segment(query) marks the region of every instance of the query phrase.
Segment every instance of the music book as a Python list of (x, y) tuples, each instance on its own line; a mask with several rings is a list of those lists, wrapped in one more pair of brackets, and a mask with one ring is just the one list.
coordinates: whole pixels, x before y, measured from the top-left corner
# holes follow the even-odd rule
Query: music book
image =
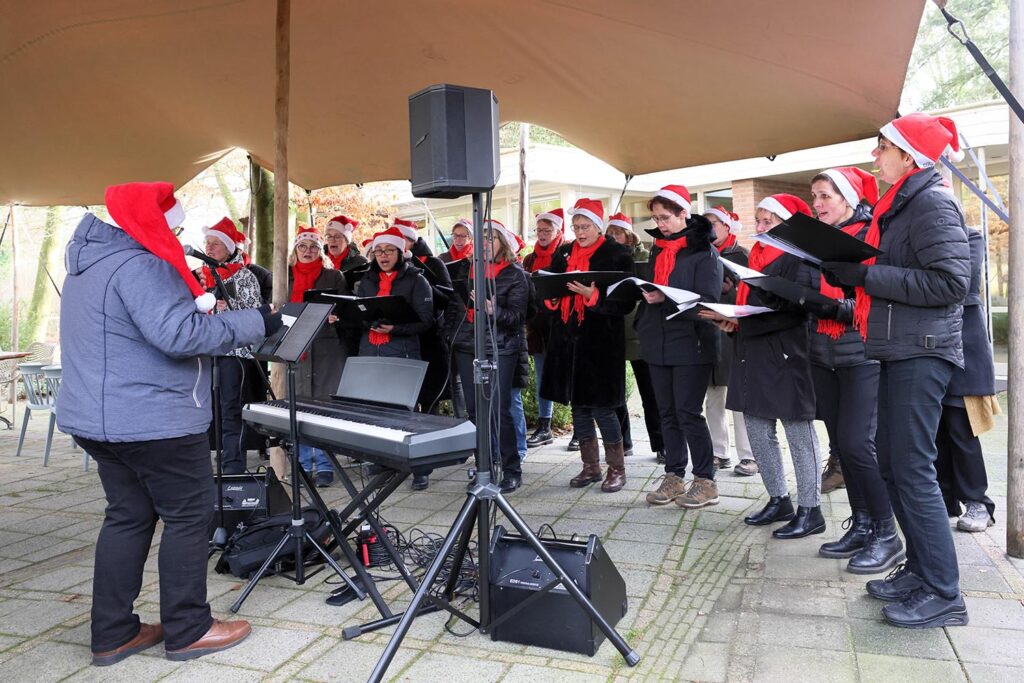
[(322, 300), (334, 304), (334, 314), (338, 316), (341, 326), (363, 328), (363, 322), (373, 324), (402, 324), (419, 322), (419, 318), (415, 311), (405, 298), (397, 295), (378, 297), (358, 297), (349, 295), (321, 294)]
[(366, 274), (370, 268), (370, 264), (369, 263), (354, 267), (341, 271), (349, 291), (355, 291), (355, 288), (358, 283)]
[(573, 271), (565, 273), (553, 273), (548, 271), (540, 270), (531, 275), (538, 300), (552, 299), (575, 295), (566, 286), (571, 282), (576, 281), (586, 285), (594, 283), (598, 286), (608, 286), (627, 278), (632, 277), (630, 273), (615, 271)]
[(687, 290), (654, 284), (637, 277), (627, 277), (609, 286), (607, 290), (607, 297), (624, 298), (631, 301), (639, 299), (642, 292), (660, 291), (669, 300), (678, 305), (690, 304), (700, 299), (700, 295)]
[(835, 304), (835, 300), (821, 294), (819, 290), (802, 285), (780, 277), (772, 276), (761, 276), (744, 280), (747, 284), (771, 293), (783, 299), (803, 306), (807, 302), (812, 302), (821, 305)]
[(288, 303), (281, 308), (283, 325), (277, 332), (265, 338), (253, 352), (256, 359), (283, 362), (297, 362), (308, 349), (313, 340), (330, 315), (332, 306), (320, 303)]
[(303, 301), (310, 303), (324, 303), (333, 305), (335, 301), (326, 299), (326, 295), (340, 295), (338, 288), (327, 288), (325, 289), (310, 289), (303, 293)]
[(464, 258), (445, 263), (446, 268), (448, 269), (449, 273), (453, 278), (463, 268), (470, 268), (470, 259)]
[(736, 319), (766, 313), (773, 312), (773, 309), (767, 307), (750, 305), (739, 305), (702, 302), (696, 305), (701, 306), (719, 313), (724, 316)]
[(824, 261), (837, 261), (855, 263), (880, 255), (881, 251), (833, 226), (801, 213), (797, 213), (770, 230), (754, 237), (755, 240), (774, 247), (817, 265)]
[(719, 258), (722, 263), (724, 268), (732, 272), (741, 280), (745, 280), (752, 278), (766, 277), (763, 273), (734, 262), (719, 255)]

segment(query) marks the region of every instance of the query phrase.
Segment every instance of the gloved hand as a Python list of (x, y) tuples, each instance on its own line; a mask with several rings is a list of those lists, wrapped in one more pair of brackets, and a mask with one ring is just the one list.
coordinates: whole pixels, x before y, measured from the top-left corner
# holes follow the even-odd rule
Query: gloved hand
[(257, 309), (262, 316), (265, 329), (265, 336), (270, 336), (280, 329), (283, 325), (282, 316), (280, 312), (272, 312), (270, 305), (266, 304)]
[(858, 286), (863, 287), (865, 283), (868, 270), (868, 266), (861, 263), (835, 262), (827, 261), (821, 263), (821, 270), (827, 282), (832, 285), (837, 287), (848, 286)]

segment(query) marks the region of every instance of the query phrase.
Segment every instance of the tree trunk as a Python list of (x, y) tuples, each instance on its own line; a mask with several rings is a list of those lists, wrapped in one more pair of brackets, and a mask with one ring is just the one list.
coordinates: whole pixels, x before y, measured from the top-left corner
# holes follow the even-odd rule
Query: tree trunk
[(23, 338), (29, 343), (39, 340), (39, 327), (41, 322), (46, 316), (47, 303), (53, 286), (47, 273), (49, 266), (50, 257), (60, 224), (60, 206), (49, 206), (47, 211), (43, 238), (40, 248), (39, 257), (33, 291), (26, 317)]
[(230, 191), (224, 178), (222, 167), (218, 164), (213, 165), (215, 178), (219, 189), (226, 204), (228, 215), (238, 228), (240, 215), (233, 195)]
[(532, 213), (530, 209), (530, 199), (528, 165), (528, 149), (530, 133), (530, 124), (522, 123), (520, 129), (519, 154), (519, 209), (519, 234), (525, 241), (529, 235), (529, 227), (532, 220)]
[(273, 265), (274, 241), (274, 184), (273, 174), (258, 165), (255, 170), (255, 181), (253, 201), (253, 214), (250, 220), (255, 221), (253, 231), (255, 250), (252, 255), (255, 262), (265, 267)]

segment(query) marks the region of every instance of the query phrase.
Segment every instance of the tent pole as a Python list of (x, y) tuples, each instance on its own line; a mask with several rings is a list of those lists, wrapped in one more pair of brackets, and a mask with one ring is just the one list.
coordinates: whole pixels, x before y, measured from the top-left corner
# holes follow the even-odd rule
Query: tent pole
[[(1024, 292), (1020, 286), (1024, 281), (1024, 188), (1024, 124), (1016, 116), (1010, 115), (1009, 157), (1010, 161), (1009, 186), (1010, 217), (1009, 260), (1010, 281), (1019, 283), (1017, 289), (1010, 287), (1008, 301), (1009, 333), (1008, 381), (1010, 389), (1007, 393), (1009, 426), (1007, 464), (1007, 552), (1011, 557), (1024, 558), (1024, 391), (1011, 391), (1024, 385)], [(1019, 98), (1024, 98), (1024, 0), (1010, 0), (1009, 54), (1011, 91)]]
[[(274, 133), (275, 153), (274, 186), (273, 275), (273, 303), (278, 309), (287, 302), (289, 294), (288, 273), (289, 214), (288, 143), (290, 81), (290, 0), (277, 0), (275, 32), (275, 126)], [(284, 365), (274, 362), (271, 372), (271, 382), (276, 396), (286, 396)], [(288, 475), (287, 461), (281, 448), (273, 448), (270, 454), (270, 464), (280, 478)]]
[(18, 293), (17, 250), (17, 238), (16, 207), (12, 202), (9, 206), (10, 215), (9, 219), (11, 235), (12, 288), (13, 299), (12, 316), (12, 351), (19, 351), (19, 316)]
[(530, 209), (530, 199), (528, 169), (528, 148), (530, 132), (530, 124), (521, 122), (520, 127), (519, 156), (519, 221), (518, 232), (525, 242), (528, 236), (528, 226), (533, 218)]

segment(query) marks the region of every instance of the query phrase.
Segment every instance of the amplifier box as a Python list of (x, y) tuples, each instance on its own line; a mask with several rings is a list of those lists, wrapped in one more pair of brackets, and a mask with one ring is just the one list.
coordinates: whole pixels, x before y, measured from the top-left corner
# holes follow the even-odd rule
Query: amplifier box
[[(288, 512), (291, 508), (291, 501), (284, 487), (271, 468), (264, 474), (239, 474), (222, 476), (222, 484), (225, 525), (229, 537), (240, 523), (251, 524), (277, 514)], [(216, 486), (216, 476), (213, 481), (214, 495), (214, 515), (211, 521), (210, 532), (211, 539), (220, 522), (220, 516), (217, 509)]]
[[(562, 585), (558, 585), (491, 629), (491, 640), (531, 645), (593, 656), (605, 638), (603, 633)], [(492, 535), (488, 586), (490, 621), (495, 621), (550, 583), (556, 576), (522, 537), (509, 533), (499, 524)], [(628, 608), (624, 581), (596, 535), (590, 535), (586, 541), (542, 539), (544, 546), (609, 624), (613, 626), (626, 614)]]

